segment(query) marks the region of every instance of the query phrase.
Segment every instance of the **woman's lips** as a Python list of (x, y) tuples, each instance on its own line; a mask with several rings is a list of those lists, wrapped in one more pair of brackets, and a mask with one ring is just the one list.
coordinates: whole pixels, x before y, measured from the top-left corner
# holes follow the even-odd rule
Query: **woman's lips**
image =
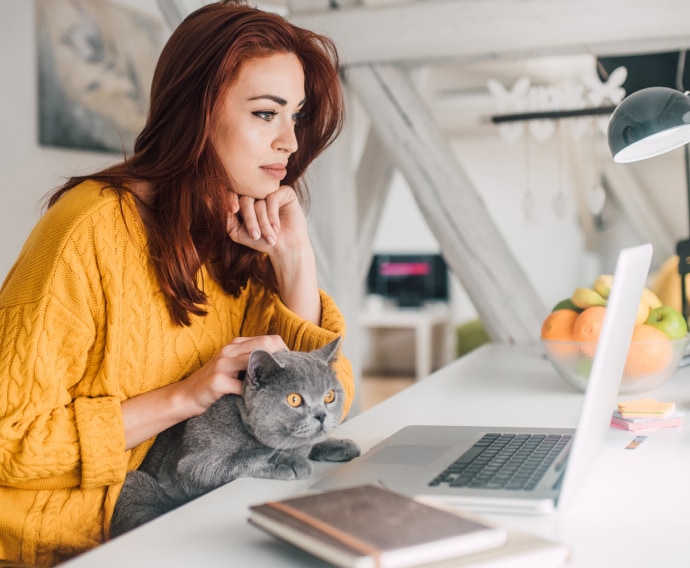
[(278, 180), (282, 180), (287, 174), (287, 168), (282, 164), (270, 164), (272, 165), (261, 166), (261, 169), (270, 176)]

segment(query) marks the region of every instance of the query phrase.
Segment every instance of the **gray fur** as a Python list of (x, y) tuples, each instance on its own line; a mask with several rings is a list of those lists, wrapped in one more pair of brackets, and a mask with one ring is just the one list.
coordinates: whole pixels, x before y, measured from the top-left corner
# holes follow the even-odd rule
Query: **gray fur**
[[(352, 440), (327, 438), (338, 424), (343, 410), (344, 392), (331, 367), (339, 343), (337, 339), (324, 347), (308, 353), (284, 351), (271, 354), (260, 349), (251, 353), (243, 387), (243, 396), (227, 395), (221, 398), (203, 414), (176, 425), (160, 434), (138, 470), (128, 473), (115, 508), (110, 530), (111, 537), (115, 537), (222, 485), (239, 478), (246, 477), (292, 480), (306, 478), (313, 472), (309, 459), (320, 461), (349, 461), (360, 454), (358, 446)], [(292, 407), (286, 402), (289, 393), (298, 393), (303, 401), (300, 406)], [(336, 395), (332, 403), (326, 403), (324, 399), (331, 389)]]

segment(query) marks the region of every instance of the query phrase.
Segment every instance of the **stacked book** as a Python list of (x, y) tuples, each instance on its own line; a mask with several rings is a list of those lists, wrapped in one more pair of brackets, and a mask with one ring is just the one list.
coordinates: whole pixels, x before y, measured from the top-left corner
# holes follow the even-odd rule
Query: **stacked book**
[(684, 412), (677, 410), (674, 402), (662, 402), (649, 398), (619, 402), (618, 409), (613, 414), (611, 421), (611, 426), (622, 429), (633, 431), (638, 431), (677, 427), (682, 425), (684, 420)]
[(374, 485), (362, 485), (348, 488), (304, 495), (278, 501), (270, 501), (250, 507), (249, 522), (267, 533), (335, 566), (346, 568), (411, 568), (415, 567), (438, 568), (556, 568), (568, 562), (571, 550), (566, 545), (534, 535), (500, 527), (479, 517), (440, 507)]

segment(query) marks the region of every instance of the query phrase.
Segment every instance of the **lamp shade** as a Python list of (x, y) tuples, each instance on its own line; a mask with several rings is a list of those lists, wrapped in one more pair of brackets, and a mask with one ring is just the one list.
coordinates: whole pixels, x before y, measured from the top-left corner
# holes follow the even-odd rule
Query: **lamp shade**
[(650, 87), (636, 91), (621, 101), (612, 114), (608, 126), (608, 145), (615, 162), (626, 163), (653, 157), (674, 149), (690, 142), (690, 98), (681, 92), (667, 87)]

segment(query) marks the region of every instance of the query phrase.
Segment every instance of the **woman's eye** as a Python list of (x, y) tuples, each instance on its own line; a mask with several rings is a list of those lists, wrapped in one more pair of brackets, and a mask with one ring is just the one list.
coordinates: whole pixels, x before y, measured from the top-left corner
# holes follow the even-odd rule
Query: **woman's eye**
[(292, 407), (297, 407), (301, 405), (302, 401), (302, 396), (297, 393), (292, 393), (287, 396), (287, 400), (288, 404)]
[(256, 111), (252, 113), (252, 114), (266, 121), (270, 121), (273, 117), (277, 115), (278, 114), (274, 111)]
[(335, 399), (335, 392), (332, 390), (331, 390), (325, 395), (324, 400), (327, 403), (332, 403)]
[(299, 123), (305, 116), (305, 111), (301, 111), (292, 115), (292, 119), (294, 123)]

